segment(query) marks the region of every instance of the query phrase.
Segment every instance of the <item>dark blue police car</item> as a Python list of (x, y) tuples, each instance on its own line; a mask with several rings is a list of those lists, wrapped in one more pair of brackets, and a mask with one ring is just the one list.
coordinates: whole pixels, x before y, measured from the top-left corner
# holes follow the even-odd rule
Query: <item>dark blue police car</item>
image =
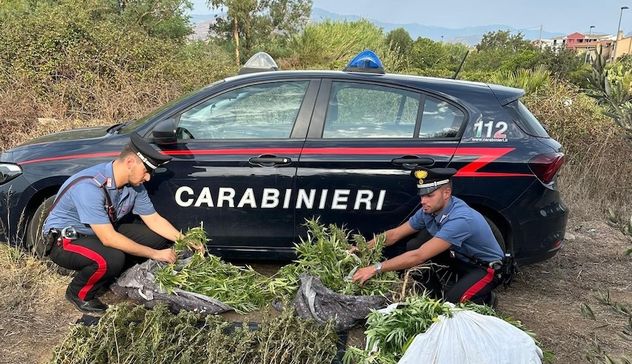
[(88, 166), (114, 159), (134, 131), (174, 159), (164, 168), (160, 168), (146, 186), (158, 212), (182, 230), (203, 224), (209, 235), (211, 251), (226, 257), (288, 259), (299, 236), (304, 235), (304, 219), (319, 216), (322, 222), (340, 224), (369, 236), (400, 224), (420, 206), (415, 181), (409, 174), (416, 166), (453, 167), (457, 169), (453, 193), (484, 214), (504, 248), (513, 252), (520, 263), (534, 262), (552, 256), (562, 246), (567, 216), (554, 180), (564, 160), (560, 144), (551, 138), (520, 100), (523, 90), (488, 84), (383, 73), (379, 59), (369, 52), (362, 52), (344, 72), (322, 71), (282, 71), (254, 72), (253, 64), (276, 69), (276, 64), (264, 54), (254, 56), (244, 74), (219, 81), (163, 107), (143, 119), (106, 128), (81, 129), (49, 135), (3, 152), (0, 158), (0, 212), (3, 240), (35, 247), (43, 220), (61, 184), (71, 175)]

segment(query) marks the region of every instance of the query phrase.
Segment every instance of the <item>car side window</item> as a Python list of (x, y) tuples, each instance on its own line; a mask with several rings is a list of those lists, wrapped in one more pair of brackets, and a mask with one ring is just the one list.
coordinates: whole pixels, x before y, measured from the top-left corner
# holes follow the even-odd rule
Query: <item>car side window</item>
[(323, 133), (323, 138), (413, 138), (419, 106), (420, 94), (396, 88), (359, 83), (343, 82), (333, 82), (330, 95)]
[(181, 114), (176, 133), (179, 139), (248, 139), (289, 138), (310, 81), (286, 81), (279, 82), (250, 85), (233, 90), (211, 98), (197, 105)]
[(436, 138), (452, 138), (456, 137), (465, 119), (465, 113), (455, 106), (447, 102), (427, 95), (425, 98), (419, 137), (423, 139)]

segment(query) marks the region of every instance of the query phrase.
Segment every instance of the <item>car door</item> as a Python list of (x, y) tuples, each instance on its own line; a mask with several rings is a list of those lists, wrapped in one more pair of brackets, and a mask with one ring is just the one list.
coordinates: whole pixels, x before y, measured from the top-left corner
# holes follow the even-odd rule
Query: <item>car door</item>
[(407, 219), (419, 205), (415, 180), (410, 173), (417, 167), (445, 167), (451, 159), (457, 146), (466, 115), (464, 110), (442, 98), (413, 90), (388, 84), (332, 79), (323, 81), (305, 145), (299, 161), (297, 176), (297, 223), (318, 215), (322, 222), (340, 224), (368, 236), (396, 226)]
[(179, 229), (203, 225), (211, 240), (209, 245), (212, 251), (222, 255), (248, 258), (261, 252), (290, 251), (295, 235), (294, 207), (285, 196), (291, 196), (294, 189), (298, 159), (303, 145), (319, 82), (305, 79), (253, 83), (239, 86), (212, 96), (188, 108), (175, 116), (177, 127), (177, 144), (162, 150), (174, 157), (168, 166), (168, 171), (158, 178), (165, 178), (153, 193), (157, 209), (170, 217)]

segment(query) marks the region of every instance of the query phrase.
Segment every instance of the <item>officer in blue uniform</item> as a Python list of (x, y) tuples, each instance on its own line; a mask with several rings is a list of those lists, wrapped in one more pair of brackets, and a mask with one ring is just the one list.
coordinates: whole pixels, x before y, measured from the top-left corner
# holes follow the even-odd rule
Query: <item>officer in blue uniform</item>
[[(170, 263), (176, 260), (175, 252), (170, 247), (171, 243), (180, 237), (181, 233), (156, 212), (143, 183), (150, 180), (154, 170), (172, 158), (156, 150), (137, 134), (133, 133), (128, 144), (122, 151), (116, 160), (91, 167), (81, 171), (72, 176), (62, 185), (43, 228), (43, 232), (49, 241), (53, 242), (50, 257), (57, 264), (65, 268), (78, 271), (66, 290), (66, 298), (83, 312), (102, 312), (108, 307), (95, 297), (128, 267), (147, 258)], [(130, 213), (140, 216), (143, 223), (125, 223), (121, 219)]]
[[(385, 252), (393, 250), (395, 242), (402, 253), (375, 265), (359, 269), (353, 276), (353, 280), (362, 284), (369, 279), (382, 272), (407, 269), (429, 261), (435, 263), (432, 270), (425, 270), (421, 282), (431, 295), (455, 303), (469, 301), (480, 303), (492, 304), (493, 298), (492, 290), (498, 283), (498, 273), (503, 257), (503, 252), (484, 217), (459, 198), (452, 196), (452, 184), (451, 177), (457, 172), (452, 167), (416, 170), (413, 175), (418, 179), (418, 187), (421, 198), (421, 208), (408, 221), (393, 229), (386, 231)], [(369, 242), (369, 246), (376, 244), (374, 239)]]

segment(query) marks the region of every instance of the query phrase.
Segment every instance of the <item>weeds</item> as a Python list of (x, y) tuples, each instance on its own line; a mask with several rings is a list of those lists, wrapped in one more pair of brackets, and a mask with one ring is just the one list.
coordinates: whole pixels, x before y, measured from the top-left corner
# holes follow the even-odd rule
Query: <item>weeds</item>
[(55, 297), (61, 297), (62, 293), (55, 290), (51, 290), (50, 287), (60, 288), (66, 286), (61, 284), (65, 279), (54, 273), (52, 269), (48, 268), (45, 263), (39, 261), (33, 257), (19, 249), (2, 244), (0, 244), (0, 291), (7, 293), (0, 296), (0, 310), (6, 312), (0, 312), (0, 317), (15, 311), (21, 311), (25, 312), (36, 306), (47, 303)]
[(595, 296), (598, 302), (602, 304), (610, 307), (614, 312), (632, 319), (632, 307), (627, 305), (616, 302), (611, 299), (609, 291), (599, 291)]
[(587, 353), (586, 353), (585, 357), (589, 363), (598, 364), (632, 364), (631, 359), (625, 356), (618, 358), (616, 358), (606, 352), (597, 338), (598, 337), (594, 337), (592, 341), (591, 346)]

